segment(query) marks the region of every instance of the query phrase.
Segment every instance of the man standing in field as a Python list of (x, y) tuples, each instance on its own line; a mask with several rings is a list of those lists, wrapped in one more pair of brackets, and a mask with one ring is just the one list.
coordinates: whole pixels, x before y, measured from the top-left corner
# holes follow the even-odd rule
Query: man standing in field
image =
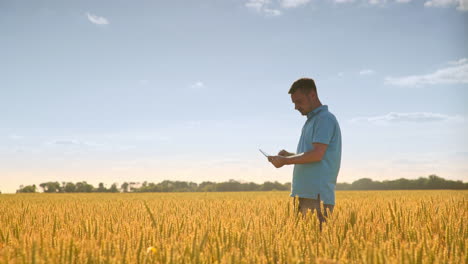
[[(298, 198), (299, 202), (298, 207), (304, 217), (309, 209), (316, 212), (321, 225), (325, 221), (328, 214), (332, 212), (335, 204), (335, 187), (340, 166), (341, 158), (341, 131), (337, 120), (333, 114), (328, 111), (328, 106), (321, 103), (318, 97), (314, 80), (309, 78), (301, 78), (293, 83), (289, 91), (296, 110), (298, 110), (302, 115), (307, 116), (298, 145), (296, 153), (291, 153), (285, 150), (281, 150), (277, 156), (269, 156), (268, 160), (277, 168), (287, 165), (294, 164), (292, 184), (291, 197)], [(324, 204), (323, 212), (321, 208), (321, 200)]]

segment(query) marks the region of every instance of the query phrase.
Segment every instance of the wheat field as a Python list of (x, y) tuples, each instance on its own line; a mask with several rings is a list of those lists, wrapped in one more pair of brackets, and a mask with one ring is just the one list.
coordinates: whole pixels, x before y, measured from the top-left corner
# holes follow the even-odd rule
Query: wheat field
[(320, 233), (319, 224), (313, 214), (304, 219), (295, 214), (293, 201), (288, 192), (181, 193), (59, 194), (30, 194), (0, 195), (0, 263), (468, 263), (468, 205), (467, 201), (468, 191), (338, 191), (336, 209)]

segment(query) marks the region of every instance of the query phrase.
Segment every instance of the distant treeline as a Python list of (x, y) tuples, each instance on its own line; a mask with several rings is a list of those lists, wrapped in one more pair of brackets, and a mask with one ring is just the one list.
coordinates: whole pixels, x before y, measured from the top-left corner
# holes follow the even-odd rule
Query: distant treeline
[(431, 175), (426, 178), (422, 177), (412, 180), (403, 178), (395, 180), (374, 181), (368, 178), (363, 178), (355, 181), (351, 184), (345, 183), (338, 183), (336, 187), (337, 190), (417, 190), (440, 189), (456, 189), (454, 190), (468, 189), (468, 182), (466, 183), (459, 181), (447, 180), (443, 178), (436, 175)]
[[(141, 183), (135, 182), (125, 182), (118, 187), (117, 183), (112, 184), (110, 188), (106, 188), (103, 183), (99, 183), (97, 188), (90, 184), (84, 181), (75, 183), (69, 182), (46, 182), (39, 185), (43, 192), (48, 193), (87, 193), (96, 192), (101, 193), (108, 192), (112, 193), (123, 192), (215, 192), (238, 191), (287, 191), (291, 189), (291, 183), (289, 182), (283, 184), (278, 182), (266, 182), (259, 184), (251, 182), (247, 183), (243, 183), (233, 180), (218, 183), (214, 182), (206, 181), (199, 184), (192, 182), (166, 180), (159, 183), (151, 183), (145, 182)], [(435, 175), (430, 175), (429, 177), (412, 180), (404, 179), (377, 181), (367, 178), (360, 179), (351, 183), (339, 183), (335, 186), (337, 190), (406, 190), (449, 189), (468, 189), (468, 184), (461, 181), (454, 181), (444, 179)], [(38, 189), (36, 185), (30, 185), (26, 186), (20, 186), (16, 193), (36, 193)]]
[[(38, 186), (46, 193), (74, 193), (109, 192), (113, 193), (120, 192), (214, 192), (237, 191), (270, 191), (274, 190), (283, 191), (290, 190), (292, 184), (288, 183), (283, 184), (278, 182), (266, 182), (262, 184), (252, 183), (243, 183), (233, 180), (218, 183), (206, 181), (199, 184), (193, 182), (177, 181), (172, 181), (166, 180), (159, 183), (151, 183), (145, 182), (141, 183), (135, 182), (125, 182), (118, 187), (116, 183), (112, 184), (110, 188), (106, 188), (103, 183), (99, 183), (98, 188), (84, 181), (75, 183), (69, 182), (50, 182), (42, 183)], [(33, 193), (38, 191), (36, 184), (35, 185), (21, 186), (17, 191), (17, 193)]]

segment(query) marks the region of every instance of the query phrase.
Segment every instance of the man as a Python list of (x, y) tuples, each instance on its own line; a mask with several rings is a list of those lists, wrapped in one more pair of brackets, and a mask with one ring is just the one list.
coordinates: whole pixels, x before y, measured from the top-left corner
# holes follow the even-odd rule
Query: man
[[(289, 91), (296, 110), (298, 110), (302, 115), (307, 116), (297, 148), (297, 154), (282, 150), (275, 156), (269, 156), (268, 160), (277, 168), (287, 165), (294, 164), (293, 178), (290, 197), (294, 197), (294, 203), (297, 196), (299, 203), (298, 208), (304, 217), (308, 210), (315, 211), (320, 222), (320, 229), (328, 214), (332, 212), (335, 204), (335, 187), (340, 166), (341, 158), (341, 133), (339, 125), (334, 115), (328, 111), (328, 106), (321, 103), (318, 97), (314, 79), (303, 78), (294, 82)], [(324, 208), (323, 213), (320, 204), (321, 199), (324, 204)]]

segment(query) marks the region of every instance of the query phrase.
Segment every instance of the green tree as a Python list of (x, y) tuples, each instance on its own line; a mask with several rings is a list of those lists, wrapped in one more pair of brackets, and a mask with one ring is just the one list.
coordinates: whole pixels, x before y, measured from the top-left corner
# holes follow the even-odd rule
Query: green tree
[(216, 184), (216, 191), (224, 192), (227, 191), (242, 191), (242, 184), (235, 180), (231, 179), (227, 182), (223, 182)]
[(36, 185), (30, 185), (26, 186), (20, 185), (20, 188), (15, 192), (18, 193), (35, 193), (36, 191)]
[(216, 183), (208, 181), (205, 181), (198, 185), (198, 191), (205, 192), (210, 192), (215, 191), (216, 187)]
[(77, 189), (75, 184), (71, 182), (68, 182), (67, 184), (66, 182), (63, 188), (63, 191), (69, 193), (71, 193), (76, 192), (76, 188)]
[(283, 190), (287, 190), (287, 187), (276, 181), (275, 182), (271, 182), (267, 181), (268, 182), (264, 182), (264, 183), (260, 188), (260, 190), (265, 191), (269, 191), (276, 190), (280, 191)]
[(42, 183), (39, 185), (43, 190), (43, 192), (48, 193), (53, 193), (62, 192), (62, 189), (59, 182), (45, 182), (47, 183)]
[(126, 193), (127, 192), (129, 191), (129, 185), (130, 187), (129, 183), (125, 182), (121, 185), (121, 190)]
[(105, 192), (109, 191), (105, 188), (104, 183), (100, 182), (102, 183), (99, 183), (98, 188), (97, 187), (96, 192)]
[(94, 188), (91, 184), (89, 184), (85, 181), (81, 182), (76, 183), (76, 192), (86, 193), (93, 192)]
[(114, 193), (120, 192), (119, 191), (117, 187), (117, 184), (115, 183), (113, 184), (112, 184), (110, 188), (109, 187), (108, 191)]

